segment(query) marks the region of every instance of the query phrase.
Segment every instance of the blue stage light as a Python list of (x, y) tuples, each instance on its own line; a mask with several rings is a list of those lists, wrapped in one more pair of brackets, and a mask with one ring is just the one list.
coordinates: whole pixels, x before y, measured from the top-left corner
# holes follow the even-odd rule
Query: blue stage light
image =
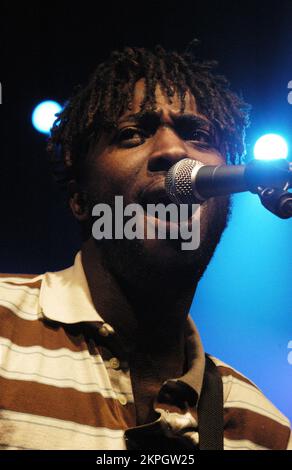
[(254, 147), (254, 158), (260, 160), (267, 160), (280, 159), (287, 158), (288, 154), (288, 146), (284, 138), (277, 134), (266, 134), (258, 139)]
[(49, 134), (53, 124), (56, 119), (55, 114), (60, 112), (62, 109), (61, 105), (56, 102), (51, 100), (41, 102), (39, 105), (37, 105), (33, 112), (32, 117), (32, 123), (36, 130), (42, 133)]

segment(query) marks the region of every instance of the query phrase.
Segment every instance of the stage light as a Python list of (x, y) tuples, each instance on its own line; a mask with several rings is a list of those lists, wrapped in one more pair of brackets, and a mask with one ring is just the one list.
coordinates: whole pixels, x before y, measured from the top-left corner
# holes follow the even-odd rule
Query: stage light
[(277, 134), (266, 134), (258, 139), (254, 147), (254, 158), (260, 160), (267, 160), (280, 159), (287, 158), (288, 154), (288, 146), (284, 138)]
[(51, 100), (41, 102), (39, 105), (37, 105), (33, 112), (32, 117), (32, 123), (36, 130), (42, 133), (49, 134), (53, 124), (56, 119), (55, 114), (61, 111), (62, 109), (61, 105), (56, 102)]

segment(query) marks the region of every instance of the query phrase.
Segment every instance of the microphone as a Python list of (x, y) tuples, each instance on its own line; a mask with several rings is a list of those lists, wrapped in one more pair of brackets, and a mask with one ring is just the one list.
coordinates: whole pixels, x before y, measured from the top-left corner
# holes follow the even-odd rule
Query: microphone
[(275, 188), (286, 190), (292, 186), (292, 169), (286, 159), (275, 160), (271, 161), (253, 160), (246, 165), (221, 165), (215, 166), (209, 165), (205, 165), (198, 161), (186, 158), (181, 160), (171, 167), (166, 176), (165, 185), (166, 192), (171, 200), (177, 204), (186, 204), (201, 203), (211, 197), (220, 196), (247, 191), (258, 193), (259, 189), (266, 188)]

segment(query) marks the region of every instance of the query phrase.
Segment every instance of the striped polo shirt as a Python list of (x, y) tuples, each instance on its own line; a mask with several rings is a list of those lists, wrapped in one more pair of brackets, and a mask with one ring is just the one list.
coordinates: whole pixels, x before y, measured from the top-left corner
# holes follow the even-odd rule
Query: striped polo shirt
[[(129, 440), (140, 441), (147, 432), (170, 443), (170, 451), (177, 439), (185, 449), (197, 449), (199, 441), (197, 411), (196, 407), (201, 391), (205, 365), (204, 351), (197, 331), (191, 319), (186, 320), (186, 373), (178, 379), (170, 379), (163, 384), (153, 404), (158, 419), (142, 426), (136, 426), (135, 405), (127, 356), (116, 333), (110, 325), (105, 323), (93, 305), (79, 252), (72, 267), (58, 272), (51, 272), (36, 276), (28, 275), (0, 275), (0, 449), (71, 450), (123, 450), (128, 448)], [(222, 376), (224, 399), (224, 448), (228, 450), (292, 449), (292, 443), (289, 421), (270, 403), (256, 386), (242, 375), (216, 358), (212, 358)]]

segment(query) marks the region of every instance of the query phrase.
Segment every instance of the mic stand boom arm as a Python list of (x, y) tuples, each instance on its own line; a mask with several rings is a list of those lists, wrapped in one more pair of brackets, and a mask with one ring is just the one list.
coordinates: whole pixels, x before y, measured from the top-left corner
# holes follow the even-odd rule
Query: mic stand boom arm
[(282, 190), (278, 188), (266, 188), (258, 187), (257, 193), (264, 207), (274, 214), (283, 219), (287, 219), (292, 217), (292, 193), (286, 190)]
[(252, 182), (254, 176), (257, 172), (257, 168), (261, 169), (261, 165), (267, 165), (267, 171), (271, 171), (278, 176), (278, 184), (270, 187), (264, 186), (257, 186), (256, 188), (252, 188), (252, 183), (249, 191), (257, 193), (264, 207), (277, 216), (283, 219), (287, 219), (292, 217), (292, 193), (288, 191), (289, 187), (292, 187), (292, 163), (288, 163), (286, 159), (276, 160), (277, 161), (265, 162), (254, 160), (247, 165), (246, 170), (246, 177)]

